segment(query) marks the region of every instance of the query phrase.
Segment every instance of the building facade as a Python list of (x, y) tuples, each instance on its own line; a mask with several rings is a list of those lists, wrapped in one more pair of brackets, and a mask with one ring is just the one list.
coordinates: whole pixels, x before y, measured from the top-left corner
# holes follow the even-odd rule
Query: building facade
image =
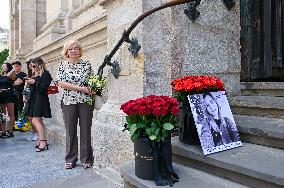
[(0, 52), (5, 49), (8, 49), (9, 47), (9, 30), (0, 28)]
[[(220, 77), (225, 83), (226, 90), (231, 97), (240, 94), (241, 67), (240, 0), (235, 0), (235, 6), (229, 11), (222, 0), (203, 0), (198, 8), (201, 14), (193, 23), (184, 12), (188, 5), (179, 5), (164, 9), (149, 16), (134, 29), (130, 36), (138, 39), (141, 48), (137, 56), (133, 57), (128, 50), (129, 45), (124, 43), (112, 59), (119, 62), (121, 69), (119, 77), (115, 80), (108, 67), (103, 71), (108, 78), (108, 87), (104, 95), (105, 103), (100, 110), (95, 110), (92, 130), (95, 161), (102, 166), (110, 166), (116, 169), (124, 162), (133, 158), (133, 145), (130, 140), (129, 134), (121, 131), (124, 121), (124, 115), (120, 110), (120, 105), (126, 101), (151, 94), (162, 95), (172, 95), (170, 83), (172, 79), (187, 75), (212, 75)], [(11, 27), (10, 50), (10, 60), (19, 60), (24, 62), (33, 57), (40, 56), (44, 59), (50, 72), (55, 77), (59, 62), (64, 59), (61, 53), (64, 43), (71, 39), (78, 39), (84, 50), (83, 58), (91, 62), (94, 70), (97, 71), (105, 56), (110, 52), (120, 39), (124, 30), (128, 28), (135, 19), (145, 12), (156, 7), (169, 2), (169, 0), (60, 0), (53, 1), (39, 0), (10, 0)], [(64, 129), (60, 104), (61, 96), (59, 94), (50, 96), (53, 118), (46, 121), (49, 132)]]

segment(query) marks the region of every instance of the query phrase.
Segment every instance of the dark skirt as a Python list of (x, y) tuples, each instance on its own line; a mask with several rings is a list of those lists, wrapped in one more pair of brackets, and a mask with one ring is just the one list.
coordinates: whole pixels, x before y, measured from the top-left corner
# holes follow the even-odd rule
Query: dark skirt
[(13, 90), (10, 90), (6, 91), (0, 91), (0, 104), (15, 103), (16, 99), (13, 92), (11, 91)]

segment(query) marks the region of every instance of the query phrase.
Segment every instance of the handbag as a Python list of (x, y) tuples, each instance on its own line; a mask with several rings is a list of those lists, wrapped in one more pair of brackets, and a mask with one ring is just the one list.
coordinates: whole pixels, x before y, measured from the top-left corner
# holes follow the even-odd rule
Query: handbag
[(49, 86), (47, 92), (48, 96), (50, 94), (55, 94), (59, 93), (59, 90), (57, 84), (54, 82), (53, 81), (54, 85), (53, 86)]

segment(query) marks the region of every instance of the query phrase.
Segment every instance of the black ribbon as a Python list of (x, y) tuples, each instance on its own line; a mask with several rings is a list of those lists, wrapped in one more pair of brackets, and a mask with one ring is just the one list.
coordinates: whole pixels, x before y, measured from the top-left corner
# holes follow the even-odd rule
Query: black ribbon
[(156, 186), (165, 186), (170, 185), (168, 186), (172, 187), (174, 183), (179, 181), (179, 179), (178, 175), (174, 172), (172, 164), (172, 151), (170, 138), (169, 140), (157, 142), (152, 142), (153, 153), (154, 159), (154, 166), (155, 182)]

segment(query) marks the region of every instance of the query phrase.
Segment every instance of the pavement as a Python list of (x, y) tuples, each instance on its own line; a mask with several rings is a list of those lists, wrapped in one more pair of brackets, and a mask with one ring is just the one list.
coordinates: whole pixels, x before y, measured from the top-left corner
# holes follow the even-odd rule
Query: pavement
[(0, 188), (27, 187), (45, 187), (52, 188), (56, 187), (60, 188), (85, 187), (83, 188), (92, 187), (107, 187), (111, 188), (116, 187), (122, 187), (122, 179), (118, 173), (109, 169), (100, 169), (96, 167), (85, 170), (79, 162), (76, 168), (67, 170), (64, 168), (65, 160), (64, 162), (65, 148), (63, 145), (53, 143), (49, 143), (49, 150), (37, 153), (34, 147), (36, 142), (26, 140), (32, 136), (31, 132), (14, 132), (15, 137), (11, 138), (0, 138)]

